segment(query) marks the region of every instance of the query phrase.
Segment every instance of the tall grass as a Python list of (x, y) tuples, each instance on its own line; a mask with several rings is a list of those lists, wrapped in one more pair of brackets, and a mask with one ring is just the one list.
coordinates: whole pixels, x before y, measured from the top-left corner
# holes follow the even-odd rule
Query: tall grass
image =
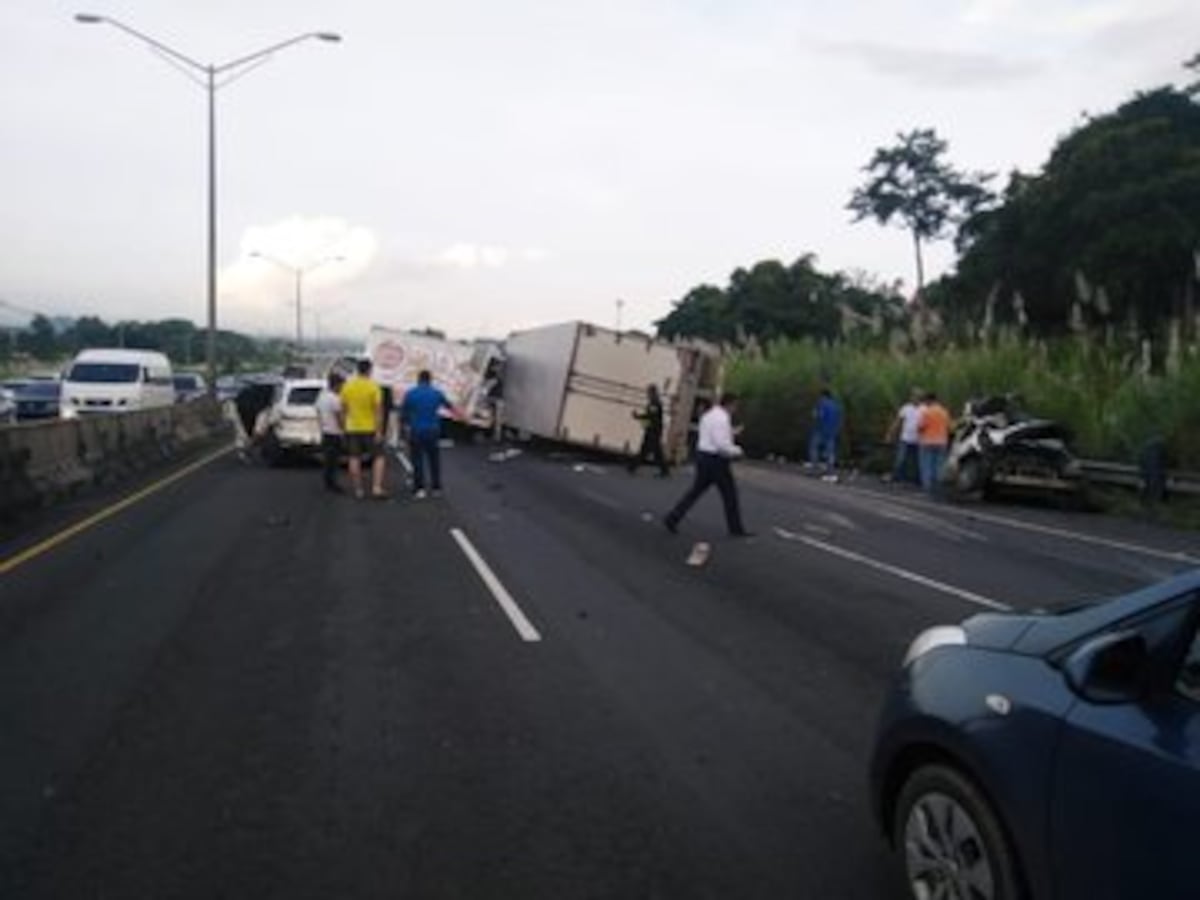
[(821, 345), (807, 341), (777, 343), (760, 352), (733, 359), (726, 381), (741, 396), (746, 445), (751, 452), (800, 458), (807, 445), (812, 407), (822, 386), (828, 385), (845, 405), (844, 451), (861, 455), (864, 448), (882, 441), (897, 410), (913, 388), (935, 391), (955, 415), (969, 398), (1016, 391), (1031, 414), (1060, 421), (1074, 431), (1076, 452), (1085, 457), (1134, 462), (1141, 446), (1152, 436), (1165, 439), (1173, 467), (1200, 469), (1200, 357), (1187, 353), (1170, 375), (1142, 376), (1136, 357), (1076, 338), (1053, 343), (1027, 342), (1011, 337), (975, 347), (949, 347), (899, 354), (884, 349), (838, 345)]

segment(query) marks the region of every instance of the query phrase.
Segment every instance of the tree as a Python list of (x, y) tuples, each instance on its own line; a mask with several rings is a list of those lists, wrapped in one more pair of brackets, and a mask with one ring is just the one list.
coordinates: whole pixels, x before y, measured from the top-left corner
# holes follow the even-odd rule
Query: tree
[(870, 173), (868, 181), (854, 191), (847, 208), (855, 214), (855, 222), (871, 217), (884, 226), (896, 219), (911, 233), (914, 245), (918, 294), (924, 289), (925, 280), (922, 247), (924, 243), (945, 237), (951, 226), (961, 225), (989, 206), (994, 198), (986, 186), (993, 176), (989, 174), (960, 172), (943, 160), (949, 145), (932, 129), (918, 129), (897, 135), (897, 145), (877, 149), (864, 171)]
[(891, 322), (903, 317), (903, 304), (894, 293), (863, 278), (820, 272), (813, 254), (806, 254), (788, 266), (776, 260), (761, 261), (748, 268), (739, 268), (731, 274), (726, 289), (704, 284), (690, 290), (657, 325), (659, 337), (695, 337), (719, 343), (740, 344), (750, 338), (764, 343), (783, 338), (812, 338), (826, 343), (840, 339), (847, 312), (858, 318)]
[(53, 361), (59, 354), (57, 335), (52, 322), (45, 316), (40, 314), (33, 317), (28, 329), (20, 334), (18, 340), (18, 348), (41, 361)]
[(1200, 105), (1184, 92), (1166, 88), (1139, 95), (1109, 114), (1091, 118), (1059, 142), (1039, 175), (1014, 174), (999, 207), (980, 214), (963, 228), (973, 236), (959, 263), (957, 277), (978, 305), (990, 295), (1010, 314), (1018, 300), (1036, 334), (1064, 333), (1081, 314), (1084, 325), (1138, 330), (1142, 335), (1161, 333), (1169, 319), (1176, 318), (1186, 326), (1194, 322), (1194, 253), (1200, 246)]
[[(1200, 75), (1200, 53), (1198, 53), (1192, 59), (1184, 63), (1184, 67), (1190, 70), (1199, 77)], [(1200, 95), (1200, 81), (1196, 81), (1184, 88), (1184, 92), (1192, 96)]]

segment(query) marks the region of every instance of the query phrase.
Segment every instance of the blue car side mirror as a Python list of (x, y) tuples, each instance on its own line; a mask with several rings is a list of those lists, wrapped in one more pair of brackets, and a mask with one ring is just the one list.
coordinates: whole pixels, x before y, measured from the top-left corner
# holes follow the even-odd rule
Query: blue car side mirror
[(1084, 699), (1097, 704), (1116, 704), (1134, 702), (1143, 696), (1147, 680), (1149, 652), (1145, 638), (1138, 632), (1123, 631), (1106, 634), (1089, 640), (1073, 651), (1064, 664), (1064, 674), (1071, 688)]

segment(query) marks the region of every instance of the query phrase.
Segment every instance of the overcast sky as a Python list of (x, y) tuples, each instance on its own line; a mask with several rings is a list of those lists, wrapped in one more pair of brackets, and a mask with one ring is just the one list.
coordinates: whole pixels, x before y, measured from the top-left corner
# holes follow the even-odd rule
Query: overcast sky
[[(323, 332), (359, 336), (372, 322), (402, 327), (438, 326), (460, 336), (502, 335), (512, 328), (576, 318), (611, 324), (620, 297), (626, 326), (647, 327), (692, 285), (724, 281), (735, 266), (815, 252), (826, 269), (857, 269), (911, 281), (911, 250), (904, 233), (850, 222), (844, 206), (873, 148), (912, 127), (934, 127), (949, 140), (954, 163), (975, 170), (1034, 169), (1083, 112), (1106, 112), (1138, 89), (1182, 81), (1181, 62), (1200, 49), (1200, 3), (1188, 0), (843, 0), (839, 4), (812, 0), (253, 0), (4, 0), (0, 21), (0, 173), (0, 300), (53, 314), (144, 318), (205, 317), (206, 111), (204, 91), (147, 49), (109, 26), (74, 23), (80, 9), (114, 17), (205, 63), (222, 64), (302, 32), (329, 29), (344, 36), (342, 44), (307, 42), (288, 49), (218, 93), (220, 323), (255, 333), (287, 333), (293, 326), (291, 276), (253, 251), (298, 267), (322, 264), (304, 278), (304, 303), (320, 315)], [(932, 254), (936, 269), (952, 263), (948, 247)]]

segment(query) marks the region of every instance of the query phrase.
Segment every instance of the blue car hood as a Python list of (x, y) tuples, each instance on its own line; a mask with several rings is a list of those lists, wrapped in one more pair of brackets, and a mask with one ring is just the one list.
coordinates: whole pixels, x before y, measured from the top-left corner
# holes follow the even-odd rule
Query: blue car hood
[(1200, 590), (1200, 568), (1135, 592), (1079, 605), (1065, 610), (1034, 613), (988, 613), (975, 616), (963, 622), (970, 646), (1034, 656), (1045, 656), (1060, 648), (1107, 629), (1122, 621), (1139, 615), (1158, 605)]

